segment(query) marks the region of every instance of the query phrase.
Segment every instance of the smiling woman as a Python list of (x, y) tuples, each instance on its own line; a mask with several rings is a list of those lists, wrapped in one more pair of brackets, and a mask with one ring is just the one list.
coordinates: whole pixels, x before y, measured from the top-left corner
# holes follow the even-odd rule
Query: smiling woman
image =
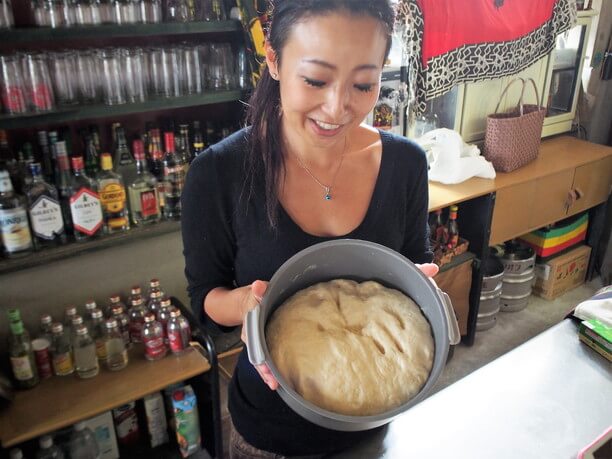
[[(182, 227), (186, 270), (192, 307), (204, 325), (219, 333), (243, 324), (245, 314), (260, 301), (273, 274), (284, 262), (299, 251), (320, 242), (341, 238), (361, 239), (378, 243), (397, 251), (421, 266), (428, 276), (436, 273), (427, 237), (427, 166), (423, 151), (411, 141), (367, 126), (363, 121), (377, 101), (383, 64), (390, 50), (394, 14), (389, 0), (274, 0), (272, 6), (265, 50), (267, 65), (250, 100), (246, 128), (208, 149), (191, 164), (182, 198), (183, 210)], [(230, 384), (228, 402), (234, 428), (231, 440), (231, 458), (322, 455), (352, 445), (365, 435), (361, 432), (338, 432), (314, 425), (291, 410), (274, 391), (279, 385), (265, 365), (252, 366), (243, 350)]]

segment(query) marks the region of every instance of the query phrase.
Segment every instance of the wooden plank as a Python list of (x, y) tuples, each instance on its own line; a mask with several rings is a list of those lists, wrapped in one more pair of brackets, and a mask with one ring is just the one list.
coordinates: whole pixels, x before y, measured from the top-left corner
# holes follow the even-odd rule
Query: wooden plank
[(240, 347), (235, 349), (228, 351), (218, 355), (219, 368), (221, 373), (229, 379), (231, 379), (240, 354), (244, 347)]
[(43, 381), (33, 389), (17, 392), (14, 402), (5, 410), (0, 413), (0, 439), (3, 447), (7, 448), (94, 416), (162, 389), (170, 385), (187, 379), (208, 371), (211, 366), (201, 353), (194, 349), (181, 356), (170, 355), (158, 361), (150, 362), (145, 359), (142, 345), (136, 345), (129, 352), (130, 361), (127, 367), (121, 371), (111, 372), (102, 367), (98, 376), (85, 380), (73, 375), (65, 377), (55, 377)]

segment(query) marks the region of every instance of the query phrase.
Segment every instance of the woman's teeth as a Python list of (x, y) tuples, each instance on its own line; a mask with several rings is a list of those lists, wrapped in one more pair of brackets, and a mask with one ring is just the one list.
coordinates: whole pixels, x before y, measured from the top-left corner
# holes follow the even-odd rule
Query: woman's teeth
[(325, 123), (320, 121), (314, 120), (317, 125), (321, 128), (327, 130), (332, 130), (336, 129), (340, 127), (340, 125), (334, 124)]

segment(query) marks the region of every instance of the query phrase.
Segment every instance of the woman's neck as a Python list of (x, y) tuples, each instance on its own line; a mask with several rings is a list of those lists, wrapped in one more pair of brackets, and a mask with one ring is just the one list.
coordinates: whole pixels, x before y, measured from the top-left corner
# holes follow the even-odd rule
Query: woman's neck
[(308, 142), (293, 130), (289, 129), (282, 122), (282, 137), (283, 153), (286, 159), (293, 160), (297, 157), (302, 162), (308, 165), (316, 168), (325, 169), (336, 165), (340, 157), (346, 152), (348, 139), (346, 137), (340, 138), (335, 142), (325, 145), (317, 146)]

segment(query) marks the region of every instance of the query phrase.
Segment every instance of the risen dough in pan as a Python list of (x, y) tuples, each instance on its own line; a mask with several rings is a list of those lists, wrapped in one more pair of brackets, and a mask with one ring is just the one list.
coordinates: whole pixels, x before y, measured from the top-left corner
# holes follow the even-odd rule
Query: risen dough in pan
[(371, 281), (360, 283), (348, 280), (336, 280), (317, 284), (296, 293), (275, 311), (266, 328), (266, 340), (273, 362), (292, 388), (313, 404), (333, 412), (350, 415), (372, 415), (382, 413), (401, 405), (417, 394), (426, 381), (433, 365), (434, 343), (430, 326), (420, 309), (412, 300), (400, 292)]

